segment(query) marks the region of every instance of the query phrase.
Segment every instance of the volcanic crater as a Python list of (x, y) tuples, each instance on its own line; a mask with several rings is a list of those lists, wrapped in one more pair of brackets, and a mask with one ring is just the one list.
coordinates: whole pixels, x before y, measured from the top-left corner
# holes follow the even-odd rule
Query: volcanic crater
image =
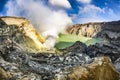
[[(93, 41), (91, 41), (96, 43), (92, 44), (86, 45), (86, 42), (81, 42), (80, 40), (76, 40), (73, 44), (64, 48), (58, 49), (60, 48), (55, 48), (51, 51), (44, 43), (46, 41), (42, 35), (33, 27), (29, 20), (26, 19), (21, 17), (14, 17), (6, 16), (4, 17), (0, 17), (0, 80), (119, 80), (120, 78), (120, 21), (106, 22), (102, 22), (82, 24), (78, 24), (74, 25), (66, 30), (67, 31), (67, 35), (73, 35), (87, 37), (92, 40), (92, 38), (98, 38), (102, 39), (102, 41), (97, 43), (98, 42)], [(67, 38), (70, 39), (72, 38)]]

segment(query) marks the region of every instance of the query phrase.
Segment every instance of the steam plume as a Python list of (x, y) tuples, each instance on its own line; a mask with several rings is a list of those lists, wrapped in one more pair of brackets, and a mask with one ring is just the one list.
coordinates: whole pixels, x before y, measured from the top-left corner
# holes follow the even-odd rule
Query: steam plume
[[(67, 26), (72, 23), (71, 19), (64, 10), (60, 9), (62, 10), (54, 10), (52, 7), (52, 9), (45, 5), (42, 1), (43, 0), (9, 0), (6, 5), (7, 11), (8, 12), (6, 12), (8, 16), (22, 16), (28, 18), (34, 26), (44, 37), (48, 39), (47, 41), (46, 39), (46, 42), (47, 46), (52, 47), (54, 46), (56, 37), (57, 37), (58, 33), (64, 31), (66, 27)], [(48, 43), (50, 43), (51, 42), (50, 46)], [(52, 36), (52, 38), (48, 38), (50, 37)]]

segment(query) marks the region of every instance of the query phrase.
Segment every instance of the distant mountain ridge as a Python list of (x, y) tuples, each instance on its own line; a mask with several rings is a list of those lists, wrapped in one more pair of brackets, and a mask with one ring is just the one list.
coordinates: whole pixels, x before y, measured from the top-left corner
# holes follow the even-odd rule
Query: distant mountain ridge
[(98, 37), (98, 36), (103, 34), (104, 33), (108, 35), (111, 35), (104, 32), (108, 31), (106, 32), (112, 32), (119, 33), (120, 31), (120, 19), (119, 21), (105, 22), (96, 22), (92, 23), (80, 24), (73, 25), (73, 27), (69, 28), (68, 27), (68, 31), (67, 29), (68, 33), (73, 34), (85, 36), (90, 37)]

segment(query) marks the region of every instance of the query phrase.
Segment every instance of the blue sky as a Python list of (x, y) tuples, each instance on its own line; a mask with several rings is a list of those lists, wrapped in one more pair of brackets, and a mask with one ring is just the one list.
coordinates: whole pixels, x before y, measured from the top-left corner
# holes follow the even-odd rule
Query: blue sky
[[(65, 3), (63, 2), (62, 1), (60, 5), (55, 3), (50, 2), (52, 3), (50, 4), (48, 3), (53, 0), (41, 0), (45, 5), (55, 9), (55, 10), (59, 9), (63, 9), (67, 14), (69, 16), (72, 18), (73, 23), (77, 24), (78, 23), (96, 22), (105, 21), (109, 21), (120, 20), (120, 0), (68, 0), (68, 3), (64, 4), (61, 6), (62, 3)], [(12, 0), (0, 0), (0, 15), (3, 16), (10, 16), (10, 14), (8, 14), (8, 9), (7, 9), (8, 8), (7, 4), (8, 4), (9, 1), (12, 1)], [(62, 7), (63, 5), (67, 5), (63, 7)], [(69, 5), (66, 4), (70, 3), (69, 4)], [(63, 1), (65, 0), (60, 0)], [(10, 10), (9, 12), (11, 13)], [(7, 7), (6, 9), (6, 7), (7, 5)], [(52, 7), (51, 5), (52, 4)], [(13, 1), (14, 2), (14, 0)]]

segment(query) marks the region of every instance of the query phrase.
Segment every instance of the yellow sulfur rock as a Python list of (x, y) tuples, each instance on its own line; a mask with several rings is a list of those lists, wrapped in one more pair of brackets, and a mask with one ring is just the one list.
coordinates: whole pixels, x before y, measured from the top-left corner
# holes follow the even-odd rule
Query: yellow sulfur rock
[[(20, 46), (23, 46), (29, 51), (30, 48), (31, 50), (35, 51), (33, 50), (38, 51), (43, 51), (47, 49), (46, 45), (42, 44), (46, 41), (45, 40), (37, 31), (36, 29), (35, 31), (35, 29), (30, 22), (30, 21), (27, 20), (27, 19), (20, 17), (13, 17), (8, 16), (4, 17), (0, 17), (0, 24), (1, 22), (0, 27), (1, 25), (3, 29), (5, 25), (6, 26), (14, 25), (18, 27), (18, 29), (23, 28), (25, 35), (24, 33), (25, 39), (24, 43), (20, 43), (23, 44)], [(24, 40), (21, 38), (19, 39), (18, 37), (18, 40)]]

